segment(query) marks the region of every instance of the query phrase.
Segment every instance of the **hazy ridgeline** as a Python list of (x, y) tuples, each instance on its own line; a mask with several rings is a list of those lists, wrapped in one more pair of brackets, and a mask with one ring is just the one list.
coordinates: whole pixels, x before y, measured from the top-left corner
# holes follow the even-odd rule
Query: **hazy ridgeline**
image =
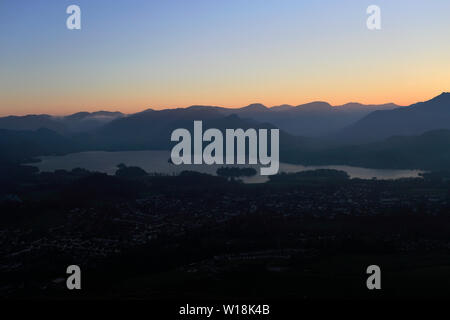
[(228, 128), (280, 129), (280, 158), (281, 162), (309, 165), (349, 165), (374, 168), (441, 170), (450, 168), (450, 152), (448, 147), (450, 140), (450, 93), (444, 93), (431, 100), (406, 107), (400, 107), (390, 104), (377, 106), (371, 105), (350, 104), (333, 107), (326, 103), (320, 102), (297, 106), (280, 106), (270, 108), (257, 104), (238, 109), (203, 106), (194, 106), (182, 109), (153, 110), (149, 109), (139, 113), (128, 115), (116, 112), (79, 113), (64, 117), (54, 117), (47, 115), (38, 115), (0, 118), (0, 137), (1, 161), (14, 163), (30, 161), (32, 157), (94, 150), (113, 151), (142, 150), (168, 150), (174, 145), (170, 141), (170, 134), (177, 128), (186, 128), (192, 131), (194, 120), (202, 120), (204, 128), (217, 128), (222, 131)]

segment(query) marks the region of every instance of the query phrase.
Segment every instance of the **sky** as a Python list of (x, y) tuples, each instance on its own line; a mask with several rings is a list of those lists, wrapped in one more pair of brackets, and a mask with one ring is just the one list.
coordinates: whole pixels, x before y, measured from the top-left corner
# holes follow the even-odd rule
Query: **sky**
[[(158, 109), (199, 105), (214, 105), (228, 107), (239, 107), (258, 102), (269, 106), (285, 104), (296, 105), (313, 101), (326, 101), (334, 105), (355, 102), (376, 104), (391, 102), (404, 105), (426, 100), (450, 89), (450, 0), (334, 0), (309, 1), (291, 0), (77, 0), (0, 0), (0, 115), (17, 115), (46, 113), (60, 115), (81, 111), (109, 110), (130, 113), (150, 108)], [(373, 31), (366, 27), (367, 7), (373, 3), (381, 8), (382, 29)], [(66, 26), (66, 8), (73, 4), (81, 7), (81, 30), (68, 30)]]

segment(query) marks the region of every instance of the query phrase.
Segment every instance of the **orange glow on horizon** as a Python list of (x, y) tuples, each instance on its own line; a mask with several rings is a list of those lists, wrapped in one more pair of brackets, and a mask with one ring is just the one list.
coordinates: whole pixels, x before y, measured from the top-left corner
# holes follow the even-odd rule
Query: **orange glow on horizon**
[(401, 97), (387, 94), (383, 95), (369, 94), (350, 97), (329, 96), (325, 95), (321, 96), (312, 94), (304, 97), (282, 98), (258, 96), (237, 99), (221, 98), (216, 99), (207, 97), (201, 98), (192, 97), (183, 101), (177, 99), (171, 101), (144, 99), (137, 99), (132, 102), (131, 100), (126, 101), (107, 99), (95, 99), (91, 101), (84, 99), (78, 102), (74, 101), (67, 102), (57, 101), (47, 104), (43, 103), (35, 104), (31, 108), (10, 102), (9, 107), (18, 111), (13, 113), (5, 112), (0, 108), (0, 116), (36, 114), (48, 114), (58, 116), (62, 116), (84, 111), (91, 112), (103, 110), (104, 111), (119, 111), (126, 114), (130, 114), (140, 112), (147, 109), (161, 110), (166, 109), (185, 108), (194, 105), (215, 106), (229, 108), (240, 108), (255, 103), (260, 103), (268, 107), (283, 105), (290, 105), (295, 106), (317, 101), (325, 101), (333, 106), (337, 106), (352, 102), (370, 105), (393, 103), (402, 106), (408, 106), (415, 103), (428, 100), (444, 92), (450, 91), (443, 88), (441, 91), (431, 90), (424, 92), (418, 90), (406, 96)]

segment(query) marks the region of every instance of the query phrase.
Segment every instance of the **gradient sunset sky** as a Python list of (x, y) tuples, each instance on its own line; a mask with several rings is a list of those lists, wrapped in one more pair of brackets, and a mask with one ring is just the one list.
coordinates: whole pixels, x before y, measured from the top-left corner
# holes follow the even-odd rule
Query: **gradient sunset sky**
[[(67, 114), (79, 111), (114, 110), (130, 113), (149, 108), (183, 107), (196, 104), (240, 107), (257, 101), (269, 106), (284, 104), (296, 105), (316, 100), (325, 101), (338, 105), (353, 101), (364, 103), (379, 103), (394, 102), (403, 106), (428, 99), (444, 91), (450, 91), (450, 0), (370, 0), (327, 0), (315, 1), (283, 0), (70, 0), (0, 0), (0, 115), (35, 113)], [(382, 12), (382, 31), (371, 31), (366, 28), (366, 8), (372, 4), (380, 5)], [(73, 31), (66, 28), (66, 7), (71, 4), (80, 5), (82, 13), (82, 29)]]

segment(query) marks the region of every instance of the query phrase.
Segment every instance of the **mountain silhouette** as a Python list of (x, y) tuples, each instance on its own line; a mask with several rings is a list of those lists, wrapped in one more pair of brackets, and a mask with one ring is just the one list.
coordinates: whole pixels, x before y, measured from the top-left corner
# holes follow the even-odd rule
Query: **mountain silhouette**
[(418, 135), (428, 131), (440, 129), (450, 129), (450, 93), (445, 92), (440, 95), (430, 100), (414, 104), (407, 107), (399, 108), (391, 110), (379, 110), (371, 113), (355, 123), (343, 129), (336, 137), (347, 142), (360, 143), (375, 141), (398, 135)]
[[(152, 110), (138, 113), (112, 121), (94, 132), (89, 134), (89, 139), (92, 149), (96, 147), (109, 150), (113, 150), (126, 149), (130, 150), (141, 149), (167, 149), (169, 145), (171, 132), (178, 128), (184, 128), (188, 126), (192, 126), (194, 120), (209, 120), (224, 117), (219, 112), (213, 109), (183, 108), (185, 109), (169, 109), (158, 111)], [(82, 140), (86, 140), (86, 136), (82, 136)]]
[[(447, 149), (450, 142), (450, 93), (444, 93), (432, 99), (406, 107), (400, 107), (394, 104), (378, 105), (364, 105), (357, 103), (350, 103), (339, 106), (333, 106), (325, 102), (314, 102), (297, 106), (283, 105), (270, 108), (260, 104), (252, 104), (242, 108), (235, 109), (212, 106), (193, 106), (185, 108), (158, 110), (149, 109), (130, 115), (125, 115), (119, 112), (80, 112), (64, 117), (57, 117), (46, 115), (13, 116), (0, 118), (0, 147), (3, 157), (22, 161), (34, 156), (93, 150), (117, 151), (128, 150), (169, 150), (174, 144), (170, 139), (171, 133), (178, 128), (185, 128), (192, 131), (194, 120), (202, 120), (204, 129), (217, 128), (223, 131), (228, 128), (280, 129), (280, 157), (284, 161), (306, 164), (346, 164), (370, 167), (401, 168), (444, 168), (450, 161)], [(317, 137), (340, 127), (337, 134), (332, 137)], [(345, 147), (336, 142), (344, 141)]]
[(79, 112), (65, 117), (57, 118), (57, 120), (64, 124), (66, 131), (73, 132), (85, 132), (89, 131), (94, 130), (116, 119), (126, 116), (120, 112), (98, 111), (96, 112)]
[(125, 115), (119, 112), (98, 111), (96, 112), (79, 112), (71, 115), (59, 117), (45, 114), (39, 115), (12, 116), (2, 117), (0, 119), (0, 129), (17, 130), (37, 130), (43, 128), (49, 129), (59, 133), (81, 132), (95, 129), (113, 120), (124, 116)]
[(29, 161), (31, 157), (46, 155), (59, 155), (74, 152), (82, 151), (83, 149), (77, 142), (54, 131), (44, 128), (32, 131), (30, 130), (10, 130), (0, 129), (0, 148), (1, 152), (0, 157), (0, 162), (18, 162)]
[[(215, 106), (204, 106), (196, 105), (185, 108), (158, 110), (149, 109), (130, 115), (126, 115), (119, 112), (98, 111), (94, 112), (78, 112), (71, 115), (61, 117), (44, 115), (11, 116), (0, 118), (0, 129), (21, 130), (36, 130), (40, 128), (47, 128), (62, 134), (86, 133), (102, 129), (104, 127), (108, 128), (108, 124), (118, 119), (129, 119), (118, 123), (118, 129), (122, 130), (119, 123), (130, 123), (134, 121), (146, 121), (147, 118), (154, 123), (154, 118), (160, 118), (163, 124), (170, 120), (170, 116), (177, 121), (187, 115), (196, 112), (200, 118), (207, 117), (213, 113), (217, 116), (226, 116), (235, 114), (242, 118), (264, 123), (270, 123), (292, 135), (306, 136), (310, 137), (321, 136), (344, 128), (362, 118), (374, 110), (382, 110), (398, 108), (395, 104), (377, 105), (365, 105), (354, 103), (341, 106), (332, 106), (325, 102), (313, 102), (297, 106), (283, 105), (270, 108), (261, 104), (256, 103), (240, 108), (226, 108)], [(157, 128), (159, 124), (152, 123), (152, 127)]]
[[(134, 150), (157, 149), (170, 149), (173, 143), (170, 141), (171, 133), (176, 129), (181, 128), (185, 128), (192, 131), (194, 121), (198, 120), (202, 120), (204, 130), (211, 128), (216, 128), (220, 130), (241, 128), (245, 130), (249, 128), (262, 129), (260, 128), (270, 129), (277, 128), (269, 123), (263, 123), (257, 122), (251, 119), (244, 119), (236, 114), (224, 115), (220, 110), (213, 108), (196, 106), (189, 108), (160, 110), (162, 111), (143, 112), (135, 114), (112, 121), (94, 132), (77, 136), (77, 140), (81, 143), (87, 143), (88, 149), (115, 150)], [(302, 138), (292, 136), (282, 131), (280, 133), (280, 144), (291, 145), (295, 145), (300, 142), (304, 142)]]
[(447, 170), (450, 170), (450, 134), (450, 130), (434, 130), (415, 136), (394, 136), (381, 141), (357, 145), (352, 145), (329, 148), (322, 150), (308, 150), (304, 149), (288, 154), (292, 157), (288, 160), (304, 164), (315, 165), (349, 165), (370, 168), (397, 169)]
[(98, 111), (94, 112), (78, 112), (68, 116), (63, 117), (63, 119), (68, 121), (77, 120), (91, 120), (95, 119), (99, 120), (106, 119), (113, 119), (121, 117), (125, 116), (124, 115), (124, 114), (120, 112)]
[(56, 118), (46, 114), (42, 114), (40, 115), (11, 116), (9, 116), (0, 118), (0, 129), (17, 130), (36, 130), (42, 128), (46, 128), (58, 132), (64, 132), (66, 129), (65, 125), (56, 119)]
[(370, 105), (365, 105), (357, 103), (352, 103), (340, 106), (333, 106), (328, 103), (319, 101), (296, 106), (286, 105), (276, 106), (270, 108), (261, 104), (253, 104), (240, 108), (226, 108), (214, 106), (192, 106), (187, 109), (204, 110), (213, 110), (223, 115), (238, 114), (241, 118), (245, 118), (263, 123), (270, 123), (292, 135), (304, 136), (311, 137), (324, 136), (328, 133), (342, 129), (376, 110), (388, 110), (398, 108), (396, 104)]
[(377, 105), (368, 105), (356, 104), (340, 106), (333, 106), (328, 103), (319, 101), (295, 106), (286, 105), (263, 109), (259, 108), (256, 112), (236, 113), (243, 117), (247, 117), (260, 122), (268, 122), (280, 128), (293, 135), (314, 137), (323, 136), (331, 132), (342, 129), (360, 119), (374, 110), (381, 110), (397, 108), (395, 104)]

